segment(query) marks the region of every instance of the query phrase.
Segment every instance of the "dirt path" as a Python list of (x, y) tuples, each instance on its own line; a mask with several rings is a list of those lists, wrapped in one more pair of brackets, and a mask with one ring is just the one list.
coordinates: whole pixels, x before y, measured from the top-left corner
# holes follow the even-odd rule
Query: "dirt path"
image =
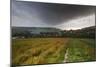
[(68, 50), (67, 48), (64, 58), (64, 62), (63, 60), (64, 63), (68, 62), (67, 58), (68, 60)]

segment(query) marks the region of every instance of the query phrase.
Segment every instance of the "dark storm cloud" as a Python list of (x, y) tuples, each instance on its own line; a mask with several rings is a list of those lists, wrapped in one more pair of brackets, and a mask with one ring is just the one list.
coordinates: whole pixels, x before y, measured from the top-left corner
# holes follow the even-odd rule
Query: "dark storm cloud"
[(13, 20), (12, 18), (13, 23), (11, 24), (16, 25), (20, 25), (18, 26), (23, 25), (33, 26), (31, 25), (35, 26), (33, 25), (42, 26), (40, 25), (45, 26), (50, 26), (50, 25), (52, 26), (61, 24), (65, 22), (66, 20), (66, 23), (69, 21), (74, 19), (83, 17), (88, 16), (92, 14), (95, 14), (95, 6), (88, 6), (74, 5), (58, 4), (45, 3), (33, 2), (29, 2), (17, 1), (13, 1), (12, 4), (12, 16)]
[(91, 6), (90, 8), (90, 6), (86, 6), (74, 5), (67, 5), (61, 4), (63, 5), (59, 4), (44, 4), (40, 3), (42, 10), (41, 8), (41, 13), (42, 15), (41, 16), (44, 22), (50, 24), (54, 25), (62, 23), (62, 22), (71, 20), (76, 18), (90, 15), (94, 13), (95, 13), (95, 7)]

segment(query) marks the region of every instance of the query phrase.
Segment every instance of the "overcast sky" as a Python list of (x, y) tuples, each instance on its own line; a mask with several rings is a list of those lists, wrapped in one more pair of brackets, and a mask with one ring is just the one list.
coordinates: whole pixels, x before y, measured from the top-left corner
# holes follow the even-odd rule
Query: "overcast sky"
[(30, 2), (16, 1), (12, 1), (12, 10), (11, 8), (12, 12), (11, 10), (12, 14), (11, 13), (12, 20), (12, 26), (29, 27), (54, 27), (59, 28), (65, 30), (74, 29), (78, 29), (86, 27), (93, 26), (95, 25), (95, 8), (97, 7), (93, 6), (87, 6), (75, 5), (59, 4), (42, 3), (36, 2)]

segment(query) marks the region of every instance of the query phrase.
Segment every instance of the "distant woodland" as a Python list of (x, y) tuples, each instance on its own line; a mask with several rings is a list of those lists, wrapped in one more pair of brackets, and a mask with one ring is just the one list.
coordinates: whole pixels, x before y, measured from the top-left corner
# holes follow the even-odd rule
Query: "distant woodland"
[(83, 29), (71, 30), (63, 30), (55, 28), (53, 28), (47, 27), (49, 28), (45, 27), (12, 27), (12, 37), (21, 38), (26, 38), (39, 37), (66, 37), (79, 38), (95, 38), (96, 36), (96, 26), (90, 26), (92, 27), (81, 28)]

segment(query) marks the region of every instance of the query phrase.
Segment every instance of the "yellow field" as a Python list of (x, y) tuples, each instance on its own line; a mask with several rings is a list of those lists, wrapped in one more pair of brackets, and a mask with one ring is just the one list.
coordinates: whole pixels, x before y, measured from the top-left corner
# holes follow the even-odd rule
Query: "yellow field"
[(83, 38), (27, 38), (25, 39), (13, 39), (12, 42), (12, 65), (26, 65), (43, 64), (56, 63), (73, 62), (78, 62), (91, 61), (95, 61), (96, 59), (96, 48), (95, 39)]
[(38, 64), (53, 63), (62, 63), (64, 59), (64, 55), (66, 51), (67, 45), (67, 40), (68, 42), (67, 38), (31, 38), (27, 39), (16, 39), (12, 40), (12, 64), (17, 65), (21, 65)]

